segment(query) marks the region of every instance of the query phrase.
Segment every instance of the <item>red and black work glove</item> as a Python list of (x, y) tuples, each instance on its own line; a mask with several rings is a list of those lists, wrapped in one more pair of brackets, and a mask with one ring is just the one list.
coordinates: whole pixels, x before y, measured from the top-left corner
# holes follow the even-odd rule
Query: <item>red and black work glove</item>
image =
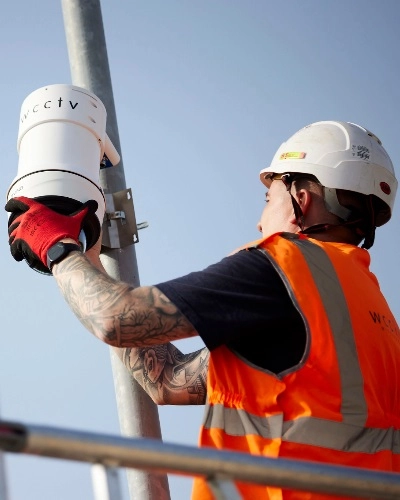
[(5, 210), (12, 213), (23, 213), (12, 220), (8, 229), (10, 250), (13, 257), (16, 261), (21, 261), (25, 258), (28, 263), (39, 259), (47, 269), (47, 252), (54, 244), (65, 238), (70, 238), (78, 242), (79, 234), (86, 218), (96, 212), (98, 205), (95, 200), (90, 200), (82, 204), (78, 210), (69, 215), (64, 215), (59, 213), (32, 199), (25, 197), (17, 197), (8, 201), (5, 207)]

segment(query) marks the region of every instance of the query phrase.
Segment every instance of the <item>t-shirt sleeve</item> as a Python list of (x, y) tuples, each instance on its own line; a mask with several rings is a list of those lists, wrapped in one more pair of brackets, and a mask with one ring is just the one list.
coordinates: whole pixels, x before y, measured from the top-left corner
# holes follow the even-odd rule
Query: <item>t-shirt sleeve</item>
[(160, 290), (173, 302), (191, 323), (208, 348), (212, 350), (223, 344), (232, 345), (239, 344), (245, 340), (247, 344), (252, 343), (266, 342), (266, 334), (271, 339), (285, 331), (293, 329), (293, 324), (304, 330), (301, 319), (290, 298), (283, 282), (267, 257), (260, 251), (254, 249), (246, 251), (241, 251), (220, 261), (199, 272), (194, 272), (182, 277), (155, 285)]

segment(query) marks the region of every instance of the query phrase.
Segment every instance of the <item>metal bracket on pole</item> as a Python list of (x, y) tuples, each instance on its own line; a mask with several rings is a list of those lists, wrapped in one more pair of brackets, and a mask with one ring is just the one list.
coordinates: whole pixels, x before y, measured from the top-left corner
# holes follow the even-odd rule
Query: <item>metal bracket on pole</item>
[(138, 230), (142, 228), (147, 227), (147, 223), (137, 224), (135, 216), (132, 193), (130, 188), (113, 193), (105, 193), (106, 203), (107, 208), (102, 228), (103, 230), (102, 245), (108, 248), (123, 248), (139, 241), (138, 234)]

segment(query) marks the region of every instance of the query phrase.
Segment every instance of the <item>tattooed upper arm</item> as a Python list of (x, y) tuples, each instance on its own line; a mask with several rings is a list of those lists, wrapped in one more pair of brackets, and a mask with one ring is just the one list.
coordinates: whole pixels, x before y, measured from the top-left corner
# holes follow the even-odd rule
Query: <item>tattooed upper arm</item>
[(72, 252), (67, 258), (54, 266), (53, 273), (64, 297), (75, 314), (85, 327), (103, 341), (115, 347), (139, 347), (165, 343), (174, 340), (195, 336), (197, 333), (191, 324), (170, 300), (159, 290), (154, 286), (134, 288), (127, 284), (115, 280), (93, 267), (85, 256), (77, 252)]
[(180, 405), (205, 404), (209, 353), (207, 348), (188, 354), (184, 354), (171, 343), (143, 348), (119, 349), (119, 356), (134, 378), (157, 404), (169, 404)]

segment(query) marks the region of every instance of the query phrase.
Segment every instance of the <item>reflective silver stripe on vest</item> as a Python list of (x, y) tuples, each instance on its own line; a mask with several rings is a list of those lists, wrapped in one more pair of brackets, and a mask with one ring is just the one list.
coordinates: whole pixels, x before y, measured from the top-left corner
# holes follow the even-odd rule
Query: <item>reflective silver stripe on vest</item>
[(400, 431), (392, 428), (385, 429), (375, 428), (363, 428), (342, 422), (338, 422), (310, 417), (303, 417), (293, 421), (288, 421), (283, 424), (283, 440), (300, 444), (312, 445), (324, 448), (329, 448), (340, 451), (364, 453), (372, 454), (381, 451), (391, 451), (395, 454), (400, 454)]
[(292, 239), (293, 243), (300, 249), (307, 263), (319, 292), (331, 329), (336, 349), (340, 375), (342, 396), (341, 413), (343, 417), (343, 422), (359, 426), (364, 426), (367, 419), (367, 408), (363, 388), (363, 379), (359, 363), (351, 321), (350, 314), (348, 310), (346, 299), (332, 263), (328, 256), (323, 249), (307, 240)]
[[(396, 454), (400, 454), (400, 431), (392, 429), (366, 428), (367, 408), (363, 388), (363, 379), (360, 367), (347, 303), (334, 267), (328, 256), (323, 249), (307, 240), (299, 239), (297, 235), (281, 234), (287, 239), (291, 240), (300, 250), (309, 268), (319, 292), (331, 329), (336, 349), (341, 381), (342, 397), (341, 411), (342, 417), (341, 422), (311, 417), (302, 417), (292, 421), (286, 421), (281, 428), (281, 415), (263, 418), (241, 410), (226, 408), (222, 405), (209, 406), (206, 410), (204, 425), (205, 429), (216, 428), (223, 429), (228, 435), (241, 436), (256, 434), (266, 438), (281, 438), (286, 441), (350, 452), (374, 453), (384, 450), (389, 450)], [(286, 276), (268, 252), (262, 250), (277, 270), (286, 285), (293, 301), (294, 296)]]
[(242, 409), (228, 408), (221, 404), (206, 405), (203, 425), (205, 429), (216, 428), (223, 429), (226, 434), (233, 436), (258, 435), (267, 439), (273, 439), (282, 437), (282, 423), (283, 419), (282, 415), (275, 415), (266, 418), (251, 414)]

